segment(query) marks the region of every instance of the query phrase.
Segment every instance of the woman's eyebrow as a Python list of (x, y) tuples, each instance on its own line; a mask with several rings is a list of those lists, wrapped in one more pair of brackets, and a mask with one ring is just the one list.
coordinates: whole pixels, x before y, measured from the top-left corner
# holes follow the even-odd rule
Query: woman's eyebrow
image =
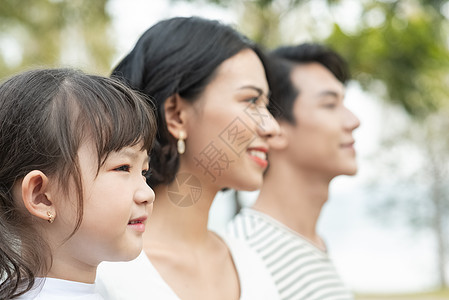
[(263, 90), (261, 88), (251, 85), (247, 85), (240, 87), (239, 90), (245, 89), (249, 89), (254, 90), (258, 93), (258, 96), (263, 95)]

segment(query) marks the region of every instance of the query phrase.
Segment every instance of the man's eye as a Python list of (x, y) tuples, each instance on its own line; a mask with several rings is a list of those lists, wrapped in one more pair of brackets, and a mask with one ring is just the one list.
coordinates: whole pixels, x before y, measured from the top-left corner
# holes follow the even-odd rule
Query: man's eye
[(128, 172), (130, 171), (130, 166), (128, 165), (123, 165), (121, 166), (120, 166), (114, 169), (115, 171), (119, 171)]

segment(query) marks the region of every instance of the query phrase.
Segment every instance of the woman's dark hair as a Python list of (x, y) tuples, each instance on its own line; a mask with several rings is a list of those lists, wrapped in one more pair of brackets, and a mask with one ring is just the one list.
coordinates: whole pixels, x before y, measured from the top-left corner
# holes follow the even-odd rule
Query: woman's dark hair
[(77, 153), (82, 142), (91, 141), (96, 147), (99, 170), (109, 153), (119, 150), (124, 147), (142, 143), (142, 149), (150, 151), (156, 131), (156, 120), (152, 109), (145, 99), (117, 80), (91, 75), (86, 75), (82, 72), (68, 69), (47, 69), (30, 71), (14, 76), (0, 85), (0, 299), (11, 299), (28, 291), (34, 285), (34, 277), (47, 273), (51, 265), (51, 258), (44, 254), (49, 248), (39, 235), (35, 227), (37, 219), (25, 210), (13, 196), (12, 190), (14, 185), (19, 182), (32, 170), (40, 170), (59, 185), (64, 193), (68, 193), (68, 182), (74, 182), (77, 193), (77, 219), (72, 233), (68, 238), (76, 232), (82, 222), (83, 200), (83, 190)]
[(293, 84), (291, 80), (291, 73), (295, 66), (303, 64), (314, 63), (319, 63), (329, 70), (341, 83), (345, 84), (350, 78), (347, 64), (342, 57), (331, 49), (319, 44), (313, 43), (306, 43), (295, 46), (285, 46), (277, 48), (270, 53), (267, 60), (267, 73), (269, 74), (271, 94), (270, 101), (268, 108), (275, 118), (279, 120), (284, 120), (294, 124), (296, 121), (292, 113), (294, 103), (300, 92)]
[(264, 56), (254, 43), (230, 27), (215, 21), (195, 17), (185, 18), (179, 17), (162, 21), (147, 30), (140, 38), (133, 49), (118, 65), (112, 72), (112, 76), (123, 80), (132, 87), (148, 95), (154, 99), (157, 109), (158, 131), (154, 147), (151, 154), (152, 175), (149, 180), (150, 186), (154, 187), (160, 184), (167, 184), (172, 182), (179, 168), (179, 157), (176, 146), (176, 140), (168, 131), (165, 120), (164, 103), (166, 99), (176, 94), (188, 101), (194, 102), (213, 78), (219, 65), (244, 49), (252, 49), (259, 57), (264, 65)]

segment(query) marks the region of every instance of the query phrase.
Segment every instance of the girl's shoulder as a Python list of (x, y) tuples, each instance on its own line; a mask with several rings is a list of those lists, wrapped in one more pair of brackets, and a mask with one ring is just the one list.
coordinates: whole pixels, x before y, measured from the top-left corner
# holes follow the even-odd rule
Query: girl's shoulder
[(105, 300), (96, 290), (95, 284), (90, 284), (54, 278), (36, 278), (35, 284), (31, 290), (16, 299), (23, 300), (34, 299), (39, 300), (43, 299), (48, 300), (57, 300), (61, 299), (74, 300), (78, 299), (89, 300)]

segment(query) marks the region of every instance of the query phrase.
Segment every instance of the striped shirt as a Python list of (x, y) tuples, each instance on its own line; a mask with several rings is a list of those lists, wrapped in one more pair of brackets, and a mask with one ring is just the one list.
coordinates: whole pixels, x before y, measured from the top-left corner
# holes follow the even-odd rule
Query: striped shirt
[(353, 300), (354, 296), (344, 285), (334, 266), (326, 253), (313, 245), (297, 233), (274, 219), (263, 213), (245, 207), (231, 222), (228, 227), (228, 233), (233, 236), (245, 240), (262, 258), (273, 278), (278, 289), (281, 299), (286, 300)]

